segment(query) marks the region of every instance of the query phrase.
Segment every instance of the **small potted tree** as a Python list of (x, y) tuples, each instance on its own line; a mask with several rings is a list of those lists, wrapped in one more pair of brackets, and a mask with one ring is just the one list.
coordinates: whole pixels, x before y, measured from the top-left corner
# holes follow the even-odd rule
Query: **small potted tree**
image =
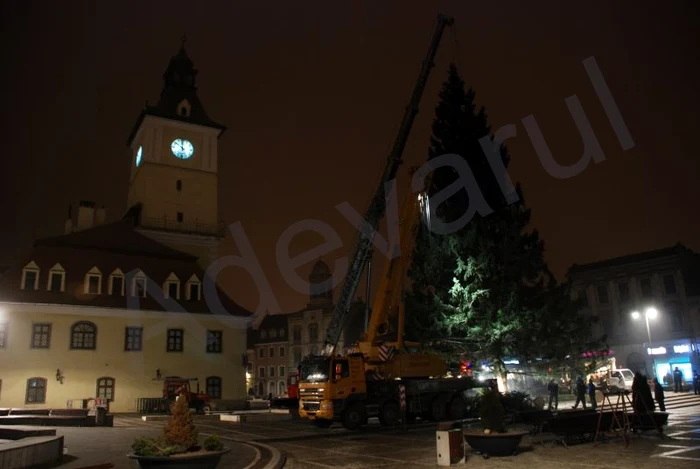
[(174, 402), (171, 410), (172, 414), (170, 419), (164, 429), (162, 437), (156, 438), (138, 437), (132, 445), (133, 453), (127, 456), (131, 459), (137, 460), (141, 468), (166, 467), (172, 469), (189, 468), (216, 469), (222, 456), (231, 450), (224, 447), (218, 436), (212, 435), (206, 438), (200, 446), (198, 442), (198, 433), (186, 399), (182, 396)]
[(466, 443), (485, 458), (492, 456), (507, 456), (517, 454), (517, 449), (523, 436), (529, 432), (525, 430), (512, 430), (507, 428), (506, 421), (505, 409), (501, 400), (501, 396), (497, 389), (490, 389), (481, 397), (479, 408), (479, 415), (484, 428), (480, 430), (465, 430), (464, 435)]

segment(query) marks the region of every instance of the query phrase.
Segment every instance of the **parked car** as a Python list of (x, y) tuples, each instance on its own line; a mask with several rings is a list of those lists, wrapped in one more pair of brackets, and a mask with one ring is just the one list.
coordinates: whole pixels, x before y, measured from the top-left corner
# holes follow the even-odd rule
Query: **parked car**
[(634, 373), (629, 369), (617, 369), (612, 371), (610, 378), (608, 378), (607, 383), (609, 388), (616, 387), (620, 389), (627, 390), (631, 390), (634, 379)]

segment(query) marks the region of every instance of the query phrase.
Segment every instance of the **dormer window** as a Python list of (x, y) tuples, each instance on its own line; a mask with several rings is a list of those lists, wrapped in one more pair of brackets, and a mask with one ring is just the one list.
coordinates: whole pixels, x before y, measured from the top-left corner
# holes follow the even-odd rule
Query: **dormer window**
[(110, 274), (108, 286), (108, 294), (118, 296), (124, 296), (125, 292), (125, 277), (123, 273), (120, 269), (116, 269)]
[(164, 289), (166, 298), (169, 298), (179, 300), (180, 296), (180, 283), (179, 279), (175, 274), (171, 272), (165, 282)]
[(33, 291), (38, 290), (39, 275), (40, 271), (39, 267), (32, 261), (23, 268), (21, 284), (21, 289), (24, 290)]
[(87, 294), (92, 294), (97, 295), (101, 294), (102, 279), (102, 275), (100, 270), (95, 266), (86, 274), (85, 279), (85, 283), (84, 292)]
[(177, 108), (177, 112), (179, 116), (184, 117), (190, 117), (191, 107), (190, 103), (186, 100), (182, 100), (178, 105)]
[(65, 291), (65, 271), (61, 265), (57, 263), (50, 269), (49, 274), (47, 289), (49, 291), (61, 292)]
[(147, 293), (146, 284), (146, 276), (142, 272), (138, 272), (132, 280), (131, 291), (131, 296), (146, 297), (146, 291)]
[(186, 283), (187, 300), (192, 301), (201, 301), (201, 283), (197, 276), (193, 275)]

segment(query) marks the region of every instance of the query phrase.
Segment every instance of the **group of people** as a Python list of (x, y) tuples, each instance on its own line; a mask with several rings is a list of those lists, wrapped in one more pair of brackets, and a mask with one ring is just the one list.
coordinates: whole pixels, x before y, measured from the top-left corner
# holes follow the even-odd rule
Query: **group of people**
[[(582, 376), (579, 376), (576, 381), (574, 390), (576, 397), (576, 401), (573, 407), (575, 410), (578, 406), (580, 402), (585, 410), (586, 408), (586, 394), (588, 394), (590, 404), (594, 411), (597, 407), (597, 403), (595, 397), (596, 387), (591, 376), (587, 385), (584, 381)], [(558, 407), (559, 385), (553, 378), (548, 383), (547, 387), (549, 394), (549, 399), (548, 410), (552, 410), (556, 411)]]
[[(673, 374), (669, 373), (666, 374), (663, 379), (665, 384), (669, 385), (673, 384), (674, 392), (682, 392), (683, 388), (683, 383), (684, 379), (683, 374), (678, 367), (675, 367)], [(700, 377), (696, 371), (693, 377), (693, 390), (696, 395), (700, 394)]]
[[(659, 382), (658, 378), (654, 378), (654, 398), (651, 397), (651, 390), (645, 376), (638, 372), (636, 372), (632, 387), (632, 391), (635, 396), (635, 405), (639, 405), (642, 410), (654, 411), (655, 407), (654, 399), (658, 403), (660, 411), (664, 412), (666, 410), (665, 403), (664, 386)], [(573, 409), (577, 409), (580, 402), (583, 409), (586, 409), (586, 395), (588, 395), (589, 402), (593, 410), (597, 409), (596, 390), (597, 389), (592, 376), (586, 384), (582, 376), (578, 376), (573, 389), (576, 399)], [(548, 410), (555, 412), (558, 408), (559, 384), (554, 379), (550, 379), (547, 388), (549, 395), (549, 399)], [(682, 372), (676, 367), (673, 374), (674, 392), (678, 392), (682, 391)], [(693, 388), (696, 395), (700, 394), (700, 377), (696, 371), (693, 377)]]

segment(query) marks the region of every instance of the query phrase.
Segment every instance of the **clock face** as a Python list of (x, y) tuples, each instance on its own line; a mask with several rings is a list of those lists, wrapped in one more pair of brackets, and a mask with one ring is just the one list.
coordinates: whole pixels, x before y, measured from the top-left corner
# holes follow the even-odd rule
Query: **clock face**
[(171, 150), (174, 156), (181, 159), (188, 159), (192, 156), (194, 152), (194, 148), (193, 144), (189, 141), (184, 139), (175, 139), (171, 144)]
[(140, 166), (141, 162), (142, 162), (143, 152), (143, 147), (141, 146), (139, 146), (138, 150), (137, 150), (135, 162), (136, 167)]

